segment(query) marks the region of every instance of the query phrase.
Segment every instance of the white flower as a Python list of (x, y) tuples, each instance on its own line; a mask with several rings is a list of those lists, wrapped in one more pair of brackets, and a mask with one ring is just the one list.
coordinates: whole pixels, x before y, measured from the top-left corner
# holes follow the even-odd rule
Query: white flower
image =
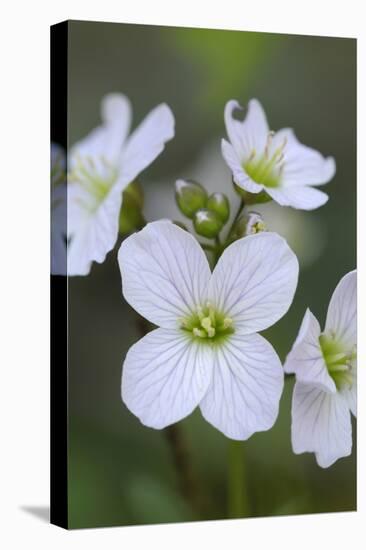
[(225, 109), (225, 124), (230, 143), (222, 139), (222, 152), (226, 162), (231, 169), (235, 183), (241, 188), (248, 192), (256, 194), (264, 191), (274, 200), (282, 206), (290, 206), (297, 209), (310, 210), (320, 207), (328, 201), (328, 195), (312, 187), (324, 184), (331, 180), (335, 173), (335, 161), (332, 157), (325, 158), (318, 152), (300, 143), (297, 139), (292, 129), (283, 129), (275, 133), (269, 129), (265, 114), (259, 101), (254, 99), (249, 102), (247, 115), (244, 121), (240, 121), (233, 118), (234, 109), (241, 108), (237, 101), (232, 100), (227, 103)]
[(126, 186), (134, 180), (142, 170), (152, 163), (163, 150), (165, 143), (174, 137), (174, 118), (169, 106), (162, 104), (153, 109), (133, 133), (127, 138), (131, 122), (131, 107), (128, 99), (124, 95), (112, 94), (104, 98), (101, 105), (102, 125), (95, 129), (85, 138), (72, 147), (69, 156), (68, 197), (68, 234), (72, 237), (68, 250), (68, 275), (85, 275), (89, 273), (92, 261), (103, 262), (107, 254), (115, 245), (118, 235), (119, 216), (122, 200), (122, 193)]
[(51, 273), (54, 275), (66, 275), (66, 231), (67, 209), (67, 203), (66, 199), (67, 195), (66, 180), (66, 156), (62, 147), (54, 143), (51, 143)]
[(295, 453), (314, 452), (318, 463), (322, 467), (329, 467), (338, 459), (351, 454), (352, 446), (351, 412), (356, 416), (356, 299), (356, 271), (352, 271), (343, 277), (336, 288), (329, 304), (325, 327), (322, 333), (318, 321), (308, 308), (305, 315), (297, 338), (286, 360), (285, 371), (296, 375), (292, 406), (292, 445)]
[(199, 405), (204, 418), (230, 438), (241, 440), (249, 438), (254, 432), (268, 430), (276, 420), (283, 384), (283, 370), (278, 357), (269, 342), (256, 333), (272, 325), (286, 313), (292, 301), (298, 279), (298, 261), (282, 237), (272, 233), (263, 233), (246, 237), (233, 243), (223, 253), (212, 274), (205, 255), (195, 237), (168, 221), (159, 221), (148, 224), (142, 231), (129, 237), (121, 246), (118, 258), (121, 271), (123, 294), (128, 303), (140, 314), (159, 327), (145, 336), (128, 350), (124, 364), (122, 378), (122, 399), (128, 407), (145, 425), (159, 429), (178, 421), (188, 415)]

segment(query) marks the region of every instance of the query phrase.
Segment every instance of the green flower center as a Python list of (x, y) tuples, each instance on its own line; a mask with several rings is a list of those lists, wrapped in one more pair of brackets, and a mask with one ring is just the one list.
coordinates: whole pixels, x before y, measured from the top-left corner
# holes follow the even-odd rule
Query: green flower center
[(287, 142), (286, 137), (280, 146), (270, 153), (273, 132), (269, 132), (267, 139), (267, 142), (263, 154), (258, 154), (254, 149), (247, 160), (243, 164), (243, 168), (252, 180), (267, 187), (277, 187), (280, 185), (284, 164), (284, 150)]
[(234, 333), (233, 322), (231, 318), (226, 316), (223, 313), (216, 311), (208, 301), (204, 307), (198, 307), (196, 311), (190, 317), (182, 319), (181, 324), (182, 331), (183, 330), (190, 333), (194, 339), (196, 339), (206, 343), (217, 343), (227, 338), (230, 334)]
[(353, 383), (353, 375), (352, 371), (354, 367), (353, 363), (356, 357), (355, 351), (347, 352), (343, 345), (333, 338), (322, 334), (319, 338), (319, 342), (328, 371), (329, 374), (336, 384), (337, 389), (341, 389), (347, 387), (351, 387)]
[(77, 163), (72, 171), (69, 175), (69, 179), (71, 183), (75, 182), (81, 186), (88, 194), (91, 200), (83, 202), (83, 206), (91, 213), (95, 212), (108, 194), (113, 185), (116, 183), (118, 176), (118, 169), (112, 165), (103, 157), (99, 159), (97, 163), (90, 157), (78, 157)]

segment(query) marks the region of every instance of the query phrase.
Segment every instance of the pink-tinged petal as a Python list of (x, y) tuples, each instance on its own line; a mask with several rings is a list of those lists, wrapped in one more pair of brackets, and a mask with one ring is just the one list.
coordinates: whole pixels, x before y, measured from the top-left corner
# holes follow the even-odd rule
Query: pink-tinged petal
[(191, 234), (168, 221), (159, 221), (150, 223), (141, 231), (127, 238), (122, 244), (118, 255), (118, 259), (122, 277), (123, 294), (128, 303), (143, 316), (156, 325), (168, 328), (180, 327), (183, 318), (187, 317), (196, 312), (198, 306), (204, 306), (207, 294), (207, 288), (211, 273), (207, 259), (197, 240)]
[(298, 336), (287, 358), (284, 367), (286, 373), (295, 373), (297, 381), (310, 384), (319, 388), (327, 392), (335, 393), (337, 389), (334, 381), (329, 374), (320, 345), (319, 338), (321, 331), (320, 326), (317, 320), (309, 309), (305, 313)]
[(299, 267), (297, 258), (283, 238), (274, 233), (265, 232), (254, 235), (248, 236), (233, 243), (224, 251), (213, 272), (209, 287), (209, 299), (217, 309), (232, 319), (235, 330), (244, 335), (263, 330), (278, 321), (287, 311), (291, 305), (297, 284)]
[(351, 350), (356, 347), (357, 339), (357, 272), (354, 270), (345, 275), (340, 281), (335, 289), (329, 304), (325, 328), (325, 333), (330, 334), (335, 338), (339, 340)]
[(292, 441), (293, 449), (296, 454), (307, 452), (314, 452), (319, 466), (326, 468), (330, 466), (340, 458), (350, 455), (352, 450), (352, 432), (350, 411), (347, 402), (340, 393), (330, 394), (310, 385), (296, 382), (293, 395), (292, 410)]
[(246, 440), (255, 432), (268, 430), (272, 427), (278, 415), (279, 403), (283, 387), (283, 370), (278, 357), (271, 345), (264, 338), (257, 334), (253, 334), (244, 336), (233, 334), (227, 341), (214, 349), (213, 368), (212, 379), (208, 390), (200, 405), (201, 411), (205, 419), (228, 437), (237, 440)]
[(122, 399), (132, 413), (136, 415), (144, 425), (157, 429), (161, 429), (184, 418), (194, 410), (206, 392), (210, 381), (212, 368), (212, 349), (208, 346), (199, 345), (180, 330), (169, 330), (159, 328), (148, 334), (129, 349), (123, 366), (122, 381)]

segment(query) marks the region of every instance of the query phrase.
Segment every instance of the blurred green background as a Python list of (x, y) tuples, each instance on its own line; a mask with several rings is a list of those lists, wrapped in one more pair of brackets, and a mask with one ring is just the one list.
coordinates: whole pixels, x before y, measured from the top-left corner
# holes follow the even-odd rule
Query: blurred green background
[[(174, 201), (174, 182), (179, 177), (196, 177), (211, 190), (228, 192), (234, 204), (238, 199), (232, 191), (230, 174), (220, 154), (220, 139), (225, 136), (223, 110), (227, 99), (237, 99), (244, 107), (250, 98), (257, 97), (265, 108), (271, 128), (293, 127), (300, 141), (336, 158), (337, 177), (323, 189), (331, 196), (327, 205), (314, 212), (299, 212), (268, 203), (260, 208), (269, 227), (284, 235), (299, 257), (301, 268), (298, 290), (289, 313), (265, 334), (283, 360), (292, 345), (307, 305), (324, 322), (329, 299), (340, 277), (356, 265), (356, 40), (345, 39), (85, 22), (69, 22), (69, 145), (73, 144), (100, 122), (99, 105), (104, 94), (114, 91), (126, 94), (132, 100), (135, 126), (158, 103), (167, 102), (176, 117), (176, 137), (152, 166), (140, 177), (146, 196), (146, 215), (149, 221), (163, 217), (180, 219)], [(115, 247), (103, 265), (94, 264), (90, 276), (69, 279), (70, 344), (69, 354), (69, 525), (74, 528), (227, 518), (227, 464), (228, 440), (202, 419), (199, 410), (180, 423), (197, 477), (204, 504), (204, 513), (199, 517), (181, 495), (178, 479), (165, 433), (146, 428), (127, 410), (120, 397), (121, 368), (126, 351), (140, 337), (136, 324), (137, 315), (123, 300)], [(279, 419), (272, 430), (255, 435), (243, 444), (250, 516), (262, 516), (354, 510), (356, 506), (356, 453), (325, 470), (318, 467), (312, 454), (296, 456), (291, 450), (290, 431), (290, 411), (293, 380), (288, 378), (281, 402)]]

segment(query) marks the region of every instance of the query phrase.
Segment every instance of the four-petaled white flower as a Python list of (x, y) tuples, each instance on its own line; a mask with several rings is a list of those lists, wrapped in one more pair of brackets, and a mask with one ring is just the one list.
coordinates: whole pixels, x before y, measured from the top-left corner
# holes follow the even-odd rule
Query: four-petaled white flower
[(318, 152), (300, 143), (297, 139), (292, 129), (282, 129), (275, 133), (270, 131), (263, 108), (257, 100), (253, 99), (249, 102), (247, 115), (244, 121), (240, 121), (233, 118), (234, 109), (241, 108), (237, 101), (231, 99), (225, 106), (225, 121), (226, 129), (230, 142), (222, 139), (222, 152), (225, 160), (232, 172), (235, 183), (241, 188), (248, 192), (256, 194), (264, 191), (274, 200), (281, 205), (306, 210), (311, 210), (319, 207), (327, 202), (328, 196), (323, 192), (311, 187), (324, 184), (331, 180), (335, 173), (335, 161), (332, 157), (325, 158)]
[(284, 239), (273, 233), (263, 233), (246, 237), (231, 244), (223, 253), (212, 274), (205, 253), (192, 235), (167, 220), (149, 223), (144, 229), (128, 238), (122, 243), (118, 257), (122, 278), (123, 296), (137, 312), (159, 327), (148, 334), (130, 348), (124, 362), (122, 378), (122, 398), (126, 405), (145, 425), (159, 429), (178, 421), (188, 415), (199, 405), (205, 419), (231, 439), (245, 440), (255, 432), (269, 430), (276, 420), (283, 383), (283, 369), (277, 354), (267, 340), (257, 333), (273, 324), (285, 314), (292, 302), (298, 279), (298, 261)]
[(110, 94), (103, 99), (101, 109), (102, 125), (95, 129), (85, 138), (73, 146), (69, 154), (68, 197), (68, 236), (72, 238), (68, 248), (68, 275), (85, 275), (89, 273), (93, 261), (103, 262), (107, 254), (115, 245), (118, 235), (119, 216), (122, 200), (122, 193), (126, 186), (134, 180), (142, 170), (152, 163), (163, 150), (165, 143), (174, 137), (174, 118), (169, 106), (162, 104), (153, 109), (134, 132), (127, 138), (131, 122), (131, 108), (129, 100), (121, 94)]
[(339, 458), (350, 455), (352, 448), (351, 411), (356, 417), (356, 339), (357, 335), (356, 318), (356, 271), (352, 271), (343, 277), (336, 288), (329, 304), (324, 332), (320, 328), (319, 323), (309, 309), (306, 312), (297, 338), (286, 360), (284, 372), (296, 374), (292, 405), (292, 445), (295, 453), (314, 452), (319, 465), (325, 468), (330, 466)]

